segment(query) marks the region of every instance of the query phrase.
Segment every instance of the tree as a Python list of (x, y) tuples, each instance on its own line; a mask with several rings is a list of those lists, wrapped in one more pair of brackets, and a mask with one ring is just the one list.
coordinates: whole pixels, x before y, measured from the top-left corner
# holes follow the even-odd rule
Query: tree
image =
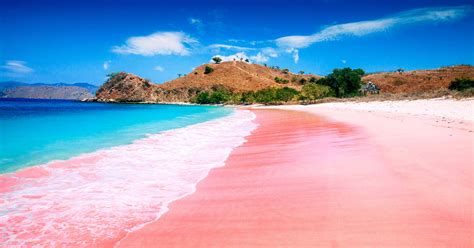
[(213, 57), (212, 59), (215, 63), (216, 64), (220, 64), (222, 61), (223, 60), (219, 57), (217, 56)]
[(334, 69), (333, 72), (324, 78), (318, 80), (318, 83), (328, 86), (332, 89), (337, 97), (352, 96), (357, 95), (361, 86), (361, 77), (365, 72), (361, 69), (357, 69), (353, 70), (350, 68), (344, 68), (342, 69)]
[(331, 88), (328, 86), (320, 85), (312, 83), (308, 83), (310, 84), (305, 84), (302, 88), (301, 95), (300, 99), (303, 100), (310, 100), (310, 101), (319, 99), (325, 97), (330, 96), (331, 94)]
[(289, 69), (285, 69), (287, 68), (283, 69), (282, 71), (284, 74), (288, 74), (289, 73)]
[(303, 75), (304, 73), (304, 71), (302, 70), (298, 72), (300, 73), (299, 74)]
[(202, 92), (198, 94), (193, 101), (193, 102), (201, 104), (208, 104), (209, 102), (209, 93), (207, 92)]
[(474, 81), (473, 79), (461, 78), (456, 78), (456, 79), (452, 81), (449, 87), (450, 90), (455, 90), (462, 91), (467, 89), (474, 88)]
[(230, 98), (230, 93), (226, 91), (222, 90), (218, 90), (211, 93), (209, 97), (209, 102), (213, 104), (219, 104), (227, 102)]
[(208, 66), (206, 66), (204, 72), (204, 74), (208, 74), (213, 72), (214, 70), (212, 67)]
[(307, 80), (305, 78), (301, 78), (299, 81), (299, 83), (303, 85), (304, 84), (306, 84)]
[(245, 62), (249, 63), (250, 62), (248, 58), (247, 59), (246, 57)]
[(183, 74), (178, 74), (178, 77), (181, 77), (182, 75)]
[(401, 74), (402, 73), (405, 71), (403, 68), (399, 68), (395, 71)]

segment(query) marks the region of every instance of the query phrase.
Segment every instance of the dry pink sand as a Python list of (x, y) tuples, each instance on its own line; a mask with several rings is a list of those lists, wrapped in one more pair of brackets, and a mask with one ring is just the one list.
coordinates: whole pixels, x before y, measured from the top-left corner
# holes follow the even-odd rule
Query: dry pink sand
[(223, 167), (213, 169), (207, 177), (198, 184), (196, 192), (171, 204), (170, 210), (158, 220), (130, 234), (118, 244), (123, 247), (363, 247), (473, 247), (473, 133), (468, 130), (434, 126), (412, 117), (394, 119), (363, 113), (327, 109), (320, 111), (326, 118), (304, 112), (280, 110), (254, 110), (257, 116), (256, 122), (260, 125), (248, 138), (248, 142), (234, 150)]

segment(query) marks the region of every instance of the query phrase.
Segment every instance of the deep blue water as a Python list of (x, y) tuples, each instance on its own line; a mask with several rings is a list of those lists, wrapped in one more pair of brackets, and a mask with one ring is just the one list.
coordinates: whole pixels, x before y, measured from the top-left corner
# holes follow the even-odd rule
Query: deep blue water
[(233, 111), (229, 108), (210, 106), (201, 106), (128, 104), (87, 103), (83, 102), (60, 100), (0, 99), (0, 173), (13, 171), (23, 167), (40, 164), (57, 159), (66, 159), (79, 154), (93, 151), (103, 148), (130, 143), (134, 140), (144, 137), (148, 134), (181, 127), (225, 116)]

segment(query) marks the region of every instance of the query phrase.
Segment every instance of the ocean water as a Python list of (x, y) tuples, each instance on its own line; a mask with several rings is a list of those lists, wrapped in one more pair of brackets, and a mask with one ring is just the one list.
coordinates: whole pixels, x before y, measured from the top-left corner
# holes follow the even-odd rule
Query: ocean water
[(100, 103), (86, 103), (74, 101), (52, 100), (0, 99), (0, 173), (13, 171), (28, 166), (35, 165), (58, 159), (66, 159), (76, 155), (118, 145), (128, 144), (135, 140), (160, 131), (178, 128), (231, 114), (232, 110), (227, 108), (208, 106), (149, 105), (112, 104)]
[(11, 171), (0, 175), (0, 245), (8, 247), (112, 247), (129, 234), (158, 219), (168, 210), (169, 203), (194, 192), (198, 182), (206, 177), (211, 169), (224, 165), (231, 152), (246, 141), (246, 137), (257, 127), (254, 114), (247, 110), (237, 110), (219, 107), (158, 105), (129, 105), (69, 102), (65, 101), (2, 101), (1, 109), (2, 150), (4, 171)]

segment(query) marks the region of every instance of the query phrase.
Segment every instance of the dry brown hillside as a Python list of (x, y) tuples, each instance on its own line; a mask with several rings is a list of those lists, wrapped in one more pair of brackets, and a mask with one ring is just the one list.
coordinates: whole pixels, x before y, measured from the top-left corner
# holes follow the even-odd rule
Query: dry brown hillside
[(458, 66), (454, 66), (444, 67), (433, 70), (418, 70), (399, 73), (400, 72), (391, 72), (371, 74), (363, 77), (364, 82), (371, 81), (380, 87), (382, 93), (414, 93), (431, 91), (441, 89), (446, 89), (455, 78), (469, 78), (474, 79), (474, 67), (469, 65), (460, 65)]
[[(184, 76), (160, 85), (152, 83), (135, 75), (127, 73), (120, 73), (109, 79), (96, 93), (96, 99), (100, 101), (143, 102), (187, 102), (199, 92), (213, 90), (220, 88), (225, 88), (233, 92), (254, 91), (270, 87), (282, 87), (287, 86), (297, 89), (301, 88), (300, 80), (304, 78), (307, 82), (311, 77), (319, 78), (319, 76), (306, 74), (304, 75), (298, 75), (281, 70), (273, 69), (257, 64), (250, 64), (243, 62), (225, 62), (220, 64), (209, 64), (201, 65), (189, 74)], [(289, 81), (286, 83), (277, 83), (274, 78), (277, 77)], [(206, 66), (212, 67), (215, 70), (207, 74), (204, 73)]]
[[(304, 75), (297, 75), (290, 72), (286, 73), (281, 70), (273, 69), (257, 64), (250, 64), (243, 62), (235, 61), (237, 62), (224, 62), (220, 64), (205, 64), (198, 67), (188, 75), (176, 79), (163, 84), (162, 87), (165, 89), (171, 89), (187, 87), (195, 87), (207, 89), (215, 85), (222, 85), (231, 90), (239, 92), (244, 91), (253, 91), (271, 87), (279, 87), (286, 86), (296, 88), (300, 88), (299, 80), (304, 77), (307, 81), (311, 77), (319, 78), (319, 76), (306, 74)], [(275, 82), (275, 76), (289, 81), (288, 85)], [(213, 73), (204, 74), (205, 66), (208, 66), (214, 69)]]

